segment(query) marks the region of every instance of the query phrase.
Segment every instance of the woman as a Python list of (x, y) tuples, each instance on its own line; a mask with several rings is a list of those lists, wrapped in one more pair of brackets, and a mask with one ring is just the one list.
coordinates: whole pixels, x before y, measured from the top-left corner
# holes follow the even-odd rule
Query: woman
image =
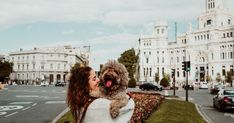
[(83, 67), (77, 67), (72, 69), (71, 71), (70, 82), (68, 87), (67, 98), (67, 102), (71, 112), (75, 119), (76, 123), (81, 123), (83, 120), (84, 119), (87, 108), (92, 101), (98, 97), (98, 84), (99, 80), (96, 75), (94, 70), (91, 68), (87, 66)]
[(68, 88), (67, 98), (67, 102), (71, 112), (75, 119), (75, 123), (95, 123), (99, 122), (106, 123), (127, 123), (130, 119), (133, 113), (134, 108), (135, 104), (133, 100), (131, 98), (129, 101), (127, 105), (121, 109), (120, 108), (120, 113), (118, 117), (114, 119), (112, 119), (110, 115), (109, 108), (111, 101), (103, 98), (96, 99), (99, 97), (99, 86), (98, 88), (99, 79), (96, 75), (94, 70), (91, 68), (87, 66), (83, 67), (77, 67), (71, 70), (70, 82)]

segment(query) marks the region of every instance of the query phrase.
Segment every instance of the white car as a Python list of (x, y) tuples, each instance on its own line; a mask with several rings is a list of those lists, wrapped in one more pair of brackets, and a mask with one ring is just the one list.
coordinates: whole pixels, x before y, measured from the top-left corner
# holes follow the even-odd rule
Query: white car
[(43, 87), (48, 86), (49, 86), (49, 83), (46, 81), (42, 81), (44, 82), (41, 82), (40, 86), (45, 86)]
[(200, 85), (199, 89), (208, 89), (208, 84), (205, 82), (201, 82)]

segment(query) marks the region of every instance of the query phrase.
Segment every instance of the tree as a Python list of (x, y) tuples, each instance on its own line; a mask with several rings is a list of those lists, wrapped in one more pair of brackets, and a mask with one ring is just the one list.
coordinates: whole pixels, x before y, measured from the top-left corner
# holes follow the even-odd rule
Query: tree
[(128, 83), (128, 87), (133, 88), (137, 87), (136, 86), (136, 80), (133, 78), (131, 78)]
[(157, 73), (155, 73), (155, 81), (158, 83), (160, 79), (159, 74)]
[(163, 77), (160, 82), (160, 86), (161, 84), (164, 88), (165, 87), (169, 86), (169, 80), (165, 77)]
[(232, 73), (229, 71), (228, 71), (226, 76), (225, 77), (227, 83), (231, 83), (230, 84), (232, 88), (232, 80), (233, 82), (232, 77)]
[(132, 47), (131, 49), (124, 51), (121, 55), (119, 59), (118, 57), (118, 62), (122, 63), (126, 68), (129, 73), (129, 78), (133, 78), (134, 76), (135, 71), (136, 73), (136, 65), (138, 58), (138, 57), (135, 53), (135, 51)]
[(9, 62), (5, 60), (0, 60), (0, 81), (2, 81), (3, 83), (4, 79), (9, 78), (10, 73), (12, 73), (13, 69), (13, 63), (11, 62)]
[(217, 73), (216, 79), (218, 83), (219, 82), (221, 81), (221, 77), (220, 73)]

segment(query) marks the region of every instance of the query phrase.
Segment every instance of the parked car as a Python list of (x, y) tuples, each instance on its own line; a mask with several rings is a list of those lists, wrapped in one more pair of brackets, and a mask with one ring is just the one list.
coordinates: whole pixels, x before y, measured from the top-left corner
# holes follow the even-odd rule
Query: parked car
[(186, 85), (188, 86), (184, 85), (182, 87), (186, 90), (188, 87), (188, 90), (194, 90), (194, 86), (192, 85)]
[(159, 90), (158, 86), (155, 85), (151, 83), (146, 83), (142, 84), (138, 87), (142, 90), (153, 90), (158, 91)]
[(208, 86), (206, 82), (201, 82), (199, 88), (200, 89), (208, 89)]
[(161, 91), (163, 90), (163, 86), (160, 85), (156, 83), (153, 83), (153, 85), (157, 86), (160, 92)]
[(230, 108), (234, 108), (234, 90), (223, 89), (219, 91), (217, 95), (214, 96), (213, 101), (213, 107), (215, 108), (217, 108), (221, 111), (225, 111), (223, 110)]
[(47, 81), (42, 81), (40, 85), (41, 86), (45, 87), (50, 85), (49, 84)]
[[(170, 90), (174, 90), (174, 86), (172, 86), (171, 85)], [(178, 90), (180, 88), (176, 86), (175, 85), (175, 90)]]
[(211, 94), (216, 94), (222, 89), (224, 89), (224, 86), (222, 85), (213, 85), (215, 86), (211, 88), (210, 91)]
[(59, 81), (55, 83), (55, 86), (65, 86), (65, 82)]

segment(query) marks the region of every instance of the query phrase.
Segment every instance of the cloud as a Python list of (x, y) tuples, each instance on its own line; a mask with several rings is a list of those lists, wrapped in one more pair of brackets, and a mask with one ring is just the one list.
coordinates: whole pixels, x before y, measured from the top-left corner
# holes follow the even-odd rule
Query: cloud
[[(5, 1), (0, 1), (0, 27), (39, 21), (58, 22), (85, 21), (83, 22), (99, 21), (105, 24), (116, 25), (134, 25), (146, 23), (153, 21), (160, 18), (179, 20), (183, 20), (187, 19), (189, 20), (194, 19), (204, 10), (204, 6), (205, 0), (179, 0), (175, 1), (167, 0), (107, 0), (36, 0), (9, 0)], [(234, 0), (225, 0), (227, 6), (232, 10), (234, 9)]]

